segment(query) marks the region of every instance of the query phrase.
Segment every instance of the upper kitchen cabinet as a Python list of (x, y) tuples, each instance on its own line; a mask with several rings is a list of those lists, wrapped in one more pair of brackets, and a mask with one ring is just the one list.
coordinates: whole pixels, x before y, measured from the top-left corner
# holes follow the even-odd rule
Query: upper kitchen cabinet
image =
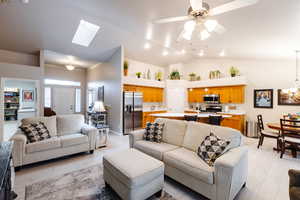
[(198, 88), (188, 89), (188, 102), (191, 103), (202, 103), (203, 101), (203, 96), (207, 94), (218, 94), (220, 97), (220, 103), (233, 103), (240, 104), (244, 103), (244, 92), (245, 86), (227, 86), (225, 87), (220, 87), (202, 88)]
[(164, 90), (163, 88), (148, 87), (142, 86), (128, 85), (124, 85), (124, 91), (128, 91), (139, 92), (143, 93), (143, 101), (147, 103), (148, 102), (163, 102)]

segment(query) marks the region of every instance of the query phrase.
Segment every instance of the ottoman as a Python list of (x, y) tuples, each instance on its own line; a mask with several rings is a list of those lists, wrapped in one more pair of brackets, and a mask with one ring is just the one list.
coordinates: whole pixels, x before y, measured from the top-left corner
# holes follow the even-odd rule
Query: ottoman
[(105, 183), (111, 187), (122, 199), (127, 200), (143, 200), (155, 194), (156, 193), (160, 194), (163, 188), (164, 180), (164, 163), (141, 152), (135, 149), (131, 148), (123, 151), (103, 156), (103, 175)]

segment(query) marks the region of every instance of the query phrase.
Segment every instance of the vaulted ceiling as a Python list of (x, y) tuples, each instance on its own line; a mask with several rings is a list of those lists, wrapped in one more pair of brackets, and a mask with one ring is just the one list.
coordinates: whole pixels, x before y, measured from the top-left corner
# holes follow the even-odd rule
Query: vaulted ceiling
[[(77, 56), (87, 60), (103, 62), (111, 56), (115, 48), (121, 45), (125, 47), (126, 56), (135, 59), (164, 66), (173, 63), (186, 61), (193, 58), (199, 58), (196, 54), (203, 49), (206, 58), (218, 57), (220, 51), (225, 50), (227, 57), (234, 58), (293, 58), (295, 49), (300, 49), (300, 0), (260, 0), (258, 4), (231, 12), (215, 17), (228, 30), (223, 34), (214, 34), (208, 39), (204, 41), (194, 41), (190, 43), (177, 43), (176, 40), (183, 27), (183, 23), (176, 23), (160, 25), (152, 25), (151, 21), (158, 18), (186, 15), (189, 4), (189, 0), (83, 0), (30, 0), (28, 5), (18, 0), (12, 0), (6, 4), (0, 4), (0, 49), (29, 53), (33, 53), (41, 49), (46, 49), (64, 54)], [(100, 30), (95, 39), (89, 47), (84, 47), (72, 44), (73, 36), (81, 19), (91, 22), (100, 26)], [(231, 0), (205, 0), (212, 7), (218, 6)], [(169, 56), (162, 56), (162, 52), (166, 50), (164, 42), (170, 39)], [(152, 35), (150, 41), (151, 47), (148, 51), (143, 48), (148, 34)], [(184, 55), (179, 55), (175, 53), (184, 49), (188, 52)]]

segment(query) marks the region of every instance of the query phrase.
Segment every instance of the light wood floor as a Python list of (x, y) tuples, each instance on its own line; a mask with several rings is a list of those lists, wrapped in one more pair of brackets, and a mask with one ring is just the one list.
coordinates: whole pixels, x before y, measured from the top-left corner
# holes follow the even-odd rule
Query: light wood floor
[[(285, 155), (283, 159), (280, 159), (278, 154), (271, 149), (275, 146), (275, 142), (269, 139), (266, 140), (262, 148), (258, 150), (256, 147), (257, 143), (256, 139), (245, 138), (245, 144), (249, 146), (249, 177), (247, 183), (247, 187), (240, 192), (236, 198), (238, 200), (288, 200), (288, 183), (289, 181), (287, 172), (290, 168), (299, 169), (300, 171), (300, 155), (297, 160), (288, 155)], [(110, 138), (108, 147), (103, 149), (97, 150), (93, 155), (87, 154), (82, 154), (53, 161), (34, 165), (27, 167), (16, 173), (15, 182), (15, 190), (19, 196), (18, 199), (23, 200), (25, 193), (25, 186), (39, 181), (61, 175), (65, 173), (101, 163), (103, 155), (110, 152), (116, 152), (128, 148), (128, 136), (124, 136), (110, 135)], [(202, 198), (198, 194), (190, 190), (171, 180), (167, 180), (165, 186), (166, 190), (172, 195), (179, 200), (198, 199)]]

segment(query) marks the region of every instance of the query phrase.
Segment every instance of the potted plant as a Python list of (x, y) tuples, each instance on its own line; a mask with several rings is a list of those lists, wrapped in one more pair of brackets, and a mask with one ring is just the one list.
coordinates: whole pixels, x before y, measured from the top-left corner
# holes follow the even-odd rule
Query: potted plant
[(173, 80), (180, 80), (180, 74), (178, 70), (175, 70), (171, 72), (170, 75), (170, 79)]
[(196, 79), (196, 73), (191, 73), (189, 74), (190, 80), (191, 81), (195, 81)]
[(232, 77), (234, 77), (238, 75), (239, 71), (236, 67), (232, 66), (230, 69), (231, 78)]
[(198, 81), (202, 80), (201, 79), (201, 76), (197, 76), (196, 79)]
[(215, 73), (217, 74), (215, 74), (217, 79), (219, 79), (221, 77), (221, 73), (218, 69)]
[(156, 74), (156, 80), (161, 81), (162, 79), (162, 72), (160, 71), (159, 70)]
[(136, 74), (137, 78), (141, 78), (141, 74), (143, 74), (141, 72), (137, 72)]
[(124, 72), (124, 76), (127, 76), (128, 74), (128, 68), (129, 66), (128, 61), (124, 61), (124, 66), (123, 64)]

